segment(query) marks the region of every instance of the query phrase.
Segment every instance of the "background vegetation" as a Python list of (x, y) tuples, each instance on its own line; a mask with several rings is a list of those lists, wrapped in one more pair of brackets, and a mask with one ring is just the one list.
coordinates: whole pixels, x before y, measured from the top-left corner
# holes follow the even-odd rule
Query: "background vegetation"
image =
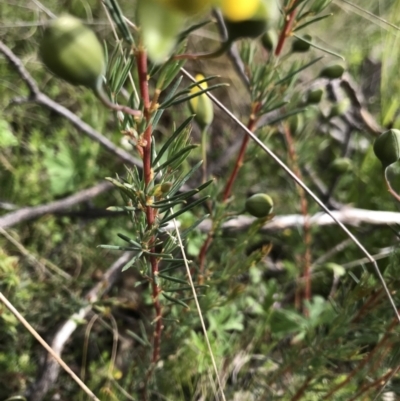
[[(221, 109), (214, 107), (215, 117), (207, 133), (207, 177), (215, 180), (206, 190), (211, 200), (178, 217), (182, 231), (209, 213), (216, 229), (204, 258), (201, 252), (212, 225), (210, 218), (189, 234), (186, 249), (195, 282), (208, 286), (197, 290), (224, 395), (220, 390), (193, 300), (184, 300), (188, 308), (163, 298), (164, 314), (160, 356), (147, 386), (150, 400), (343, 400), (392, 400), (400, 398), (400, 359), (399, 322), (369, 260), (331, 219), (305, 221), (301, 218), (321, 210), (258, 145), (251, 141), (228, 203), (220, 200), (245, 133)], [(96, 0), (1, 1), (0, 6), (0, 209), (0, 290), (49, 344), (55, 344), (66, 321), (78, 325), (59, 350), (63, 359), (101, 400), (145, 399), (143, 388), (151, 363), (154, 310), (149, 287), (136, 266), (118, 274), (130, 255), (97, 247), (102, 244), (125, 245), (118, 233), (131, 237), (135, 229), (126, 213), (107, 211), (107, 207), (126, 205), (118, 189), (103, 178), (125, 175), (128, 168), (141, 163), (136, 152), (123, 137), (118, 115), (105, 108), (89, 90), (71, 86), (49, 74), (36, 55), (46, 20), (65, 11), (86, 20), (106, 44), (110, 58), (109, 71), (116, 67), (111, 56), (118, 45), (101, 1)], [(305, 108), (300, 114), (271, 123), (271, 115), (252, 126), (258, 137), (294, 171), (351, 230), (376, 260), (395, 303), (399, 307), (398, 204), (387, 192), (380, 164), (372, 152), (373, 141), (380, 132), (392, 127), (400, 128), (399, 28), (400, 1), (336, 0), (322, 14), (334, 14), (303, 29), (300, 34), (311, 34), (317, 47), (305, 53), (291, 53), (292, 38), (287, 39), (282, 55), (282, 74), (324, 56), (302, 72), (283, 91), (292, 101), (281, 114)], [(59, 370), (39, 344), (4, 305), (0, 305), (0, 399), (86, 400), (87, 396), (63, 370)], [(228, 54), (213, 60), (189, 60), (184, 67), (193, 74), (220, 75), (211, 83), (228, 83), (212, 93), (246, 125), (249, 119), (253, 99)], [(168, 108), (153, 133), (159, 148), (191, 114), (187, 102)], [(274, 199), (274, 216), (271, 222), (251, 220), (244, 212), (245, 199), (256, 192), (266, 192)], [(234, 46), (254, 80), (255, 68), (263, 69), (270, 55), (258, 41), (243, 41)], [(219, 39), (217, 23), (202, 26), (190, 36), (187, 49), (194, 52), (216, 49)], [(331, 81), (317, 77), (323, 67), (339, 60), (332, 52), (345, 57), (346, 72), (341, 79)], [(46, 98), (31, 96), (26, 78), (5, 56), (5, 45), (23, 65)], [(307, 92), (316, 87), (325, 89), (322, 103), (305, 106)], [(201, 148), (194, 149), (182, 167), (185, 173), (201, 159)], [(131, 1), (119, 0), (125, 17), (134, 21), (135, 7)], [(118, 99), (126, 103), (133, 88), (128, 78)], [(201, 129), (193, 122), (191, 143), (201, 143)], [(201, 170), (186, 183), (189, 189), (202, 184)], [(185, 270), (179, 266), (174, 279), (187, 280)], [(395, 165), (392, 170), (392, 186), (399, 188)], [(222, 226), (214, 224), (222, 213), (229, 213)], [(180, 87), (191, 85), (185, 77)]]

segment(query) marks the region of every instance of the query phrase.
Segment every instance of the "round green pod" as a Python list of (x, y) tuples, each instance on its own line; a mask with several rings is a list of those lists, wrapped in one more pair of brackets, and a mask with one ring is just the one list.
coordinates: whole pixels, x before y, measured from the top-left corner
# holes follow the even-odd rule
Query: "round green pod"
[(311, 42), (312, 38), (310, 35), (304, 35), (304, 40), (301, 38), (295, 38), (293, 42), (292, 43), (292, 52), (307, 52), (310, 48), (311, 46), (309, 42)]
[(261, 42), (263, 47), (270, 52), (274, 51), (277, 45), (278, 41), (278, 35), (275, 29), (269, 29), (262, 35), (261, 40)]
[(352, 163), (351, 159), (350, 159), (346, 157), (339, 157), (341, 158), (337, 158), (331, 163), (330, 168), (333, 172), (340, 174), (342, 174), (348, 171), (352, 168), (353, 163)]
[(329, 116), (327, 117), (330, 118), (339, 117), (343, 115), (350, 109), (351, 103), (351, 102), (349, 98), (343, 98), (343, 99), (336, 103), (332, 105)]
[(390, 129), (379, 136), (375, 141), (373, 147), (374, 152), (376, 156), (381, 162), (383, 167), (385, 168), (394, 163), (400, 160), (400, 130), (394, 129)]
[(103, 48), (93, 31), (86, 26), (78, 19), (69, 15), (64, 15), (52, 21), (46, 28), (40, 44), (39, 54), (46, 67), (55, 75), (74, 85), (81, 85), (92, 89), (97, 92), (101, 86), (102, 82), (102, 77), (105, 72), (105, 64)]
[(333, 64), (322, 69), (319, 76), (330, 79), (335, 79), (340, 78), (343, 74), (345, 70), (344, 66), (340, 64)]
[[(195, 114), (195, 120), (199, 125), (202, 130), (212, 123), (214, 116), (213, 102), (207, 95), (206, 93), (201, 94), (201, 95), (194, 97), (189, 100), (189, 107), (192, 113)], [(195, 86), (191, 89), (190, 94), (194, 95), (203, 89), (203, 90), (208, 88), (207, 82), (202, 82), (199, 86)], [(197, 74), (195, 78), (197, 82), (204, 80), (204, 76), (201, 74)]]
[(320, 103), (321, 100), (324, 93), (324, 89), (322, 88), (314, 88), (316, 89), (311, 89), (307, 92), (306, 99), (306, 103), (309, 104), (316, 104)]
[(248, 213), (255, 217), (260, 218), (266, 217), (272, 213), (273, 209), (273, 200), (269, 195), (261, 193), (253, 195), (246, 200), (245, 204), (245, 208)]

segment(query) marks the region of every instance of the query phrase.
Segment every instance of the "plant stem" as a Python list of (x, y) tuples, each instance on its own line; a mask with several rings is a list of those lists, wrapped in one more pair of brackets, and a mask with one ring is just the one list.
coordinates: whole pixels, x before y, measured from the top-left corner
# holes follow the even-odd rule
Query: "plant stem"
[[(295, 18), (296, 13), (296, 9), (295, 9), (288, 15), (286, 15), (285, 22), (284, 26), (281, 32), (275, 52), (275, 56), (279, 56), (283, 48), (286, 39), (289, 35)], [(287, 8), (290, 9), (295, 6), (298, 0), (293, 0), (289, 5)]]
[[(139, 85), (142, 100), (144, 107), (144, 116), (147, 122), (147, 126), (142, 136), (143, 156), (143, 175), (146, 186), (150, 183), (153, 177), (153, 171), (151, 165), (151, 154), (152, 126), (150, 122), (151, 114), (151, 104), (148, 85), (147, 58), (146, 52), (143, 48), (139, 47), (136, 53), (136, 59), (138, 71)], [(160, 347), (162, 327), (162, 309), (159, 299), (160, 289), (157, 283), (157, 278), (159, 269), (157, 257), (151, 255), (149, 259), (151, 267), (152, 277), (151, 281), (153, 305), (155, 310), (155, 314), (153, 340), (153, 350), (151, 362), (147, 373), (143, 391), (143, 398), (147, 400), (147, 388), (148, 384), (160, 355)], [(155, 220), (155, 215), (153, 207), (146, 207), (146, 214), (148, 230), (153, 227)], [(149, 240), (151, 253), (155, 253), (155, 239), (154, 237)]]
[[(242, 141), (242, 144), (233, 170), (229, 178), (223, 194), (223, 202), (226, 202), (229, 197), (230, 197), (233, 185), (237, 177), (239, 171), (243, 164), (244, 157), (250, 138), (248, 135), (245, 135)], [(261, 105), (258, 103), (253, 104), (252, 111), (248, 122), (247, 127), (250, 131), (254, 130), (257, 120), (257, 113)]]

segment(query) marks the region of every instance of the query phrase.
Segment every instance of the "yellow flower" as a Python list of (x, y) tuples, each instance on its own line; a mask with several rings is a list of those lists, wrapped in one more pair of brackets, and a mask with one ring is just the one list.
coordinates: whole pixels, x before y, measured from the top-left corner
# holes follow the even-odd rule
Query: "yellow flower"
[(231, 21), (240, 21), (247, 20), (253, 17), (257, 11), (260, 5), (261, 0), (220, 0), (220, 6), (223, 14), (225, 18)]

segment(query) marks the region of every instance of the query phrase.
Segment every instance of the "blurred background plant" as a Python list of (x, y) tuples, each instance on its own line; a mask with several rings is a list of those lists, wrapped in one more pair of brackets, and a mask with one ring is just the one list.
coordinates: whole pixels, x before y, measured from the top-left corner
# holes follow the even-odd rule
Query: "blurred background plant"
[[(394, 400), (400, 396), (398, 322), (374, 266), (331, 218), (308, 219), (321, 209), (242, 129), (241, 121), (309, 186), (341, 222), (351, 225), (351, 230), (375, 259), (396, 306), (399, 269), (398, 245), (400, 217), (396, 200), (387, 193), (380, 163), (372, 149), (375, 138), (383, 131), (399, 128), (398, 63), (400, 1), (295, 0), (240, 2), (124, 1), (70, 0), (0, 3), (0, 102), (3, 112), (0, 118), (0, 290), (101, 400), (143, 399), (160, 400), (322, 400)], [(61, 370), (4, 305), (0, 308), (0, 399), (86, 399), (83, 390)], [(73, 86), (48, 73), (37, 55), (47, 22), (66, 12), (82, 20), (95, 31), (105, 50), (106, 73), (101, 83), (112, 103), (142, 111), (142, 117), (129, 114), (128, 109), (109, 110), (88, 89)], [(205, 92), (211, 93), (239, 119), (234, 121), (225, 110), (212, 104)], [(389, 171), (392, 187), (399, 192), (396, 163)], [(201, 313), (196, 309), (194, 287)], [(190, 80), (186, 71), (196, 78), (197, 84)]]

